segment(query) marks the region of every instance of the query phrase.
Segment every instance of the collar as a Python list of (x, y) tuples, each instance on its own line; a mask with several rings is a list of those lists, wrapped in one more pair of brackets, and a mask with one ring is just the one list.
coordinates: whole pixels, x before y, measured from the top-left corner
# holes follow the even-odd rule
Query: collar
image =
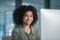
[[(34, 26), (31, 26), (31, 30), (30, 34), (35, 35), (35, 30)], [(23, 26), (22, 25), (18, 26), (20, 27), (22, 33), (27, 33), (23, 30)]]

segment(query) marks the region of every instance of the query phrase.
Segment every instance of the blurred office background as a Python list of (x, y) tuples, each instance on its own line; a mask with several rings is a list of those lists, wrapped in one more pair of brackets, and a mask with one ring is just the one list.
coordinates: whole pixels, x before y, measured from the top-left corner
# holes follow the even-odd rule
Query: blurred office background
[(41, 23), (40, 16), (40, 10), (41, 8), (54, 9), (60, 9), (60, 0), (0, 0), (0, 40), (5, 39), (3, 37), (7, 36), (11, 36), (11, 33), (14, 27), (15, 27), (15, 23), (14, 25), (12, 15), (14, 10), (18, 7), (22, 5), (31, 5), (35, 6), (38, 11), (37, 14), (38, 12), (38, 21), (36, 25), (36, 27), (37, 25), (40, 30), (38, 31), (41, 31), (40, 27), (41, 29), (41, 25), (40, 21)]

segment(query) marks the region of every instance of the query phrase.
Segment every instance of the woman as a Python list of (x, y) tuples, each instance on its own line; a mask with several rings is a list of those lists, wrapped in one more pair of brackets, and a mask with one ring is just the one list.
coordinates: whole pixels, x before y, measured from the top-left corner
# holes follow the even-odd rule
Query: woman
[(30, 5), (28, 6), (24, 5), (22, 6), (21, 6), (15, 10), (13, 14), (13, 18), (14, 22), (17, 26), (12, 32), (12, 40), (40, 40), (40, 34), (35, 26), (33, 26), (37, 21), (38, 17), (37, 16), (37, 10), (35, 9), (36, 8)]

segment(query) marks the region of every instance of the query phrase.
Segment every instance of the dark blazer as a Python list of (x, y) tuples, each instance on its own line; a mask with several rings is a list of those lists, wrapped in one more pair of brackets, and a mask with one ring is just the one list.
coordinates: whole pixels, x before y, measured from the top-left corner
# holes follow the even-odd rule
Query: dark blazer
[(24, 31), (22, 26), (20, 25), (19, 27), (15, 28), (12, 32), (12, 40), (40, 40), (40, 32), (38, 32), (37, 28), (32, 26), (31, 29), (32, 29), (29, 35), (26, 35), (28, 34)]

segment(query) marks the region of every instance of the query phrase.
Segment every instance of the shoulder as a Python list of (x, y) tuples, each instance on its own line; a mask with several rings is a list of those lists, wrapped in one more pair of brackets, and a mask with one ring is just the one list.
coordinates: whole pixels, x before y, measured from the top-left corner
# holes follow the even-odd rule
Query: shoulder
[(35, 33), (39, 30), (38, 29), (36, 26), (32, 26), (32, 32)]
[(36, 32), (38, 29), (38, 27), (36, 26), (32, 26), (32, 27)]
[(18, 33), (20, 31), (19, 28), (14, 28), (12, 32), (13, 33)]
[(12, 32), (13, 33), (20, 33), (21, 27), (22, 26), (17, 26), (19, 27), (14, 28)]
[(18, 28), (14, 28), (13, 31), (17, 31), (21, 28), (16, 27)]
[(34, 32), (39, 33), (40, 33), (40, 30), (38, 26), (33, 26), (32, 28)]

